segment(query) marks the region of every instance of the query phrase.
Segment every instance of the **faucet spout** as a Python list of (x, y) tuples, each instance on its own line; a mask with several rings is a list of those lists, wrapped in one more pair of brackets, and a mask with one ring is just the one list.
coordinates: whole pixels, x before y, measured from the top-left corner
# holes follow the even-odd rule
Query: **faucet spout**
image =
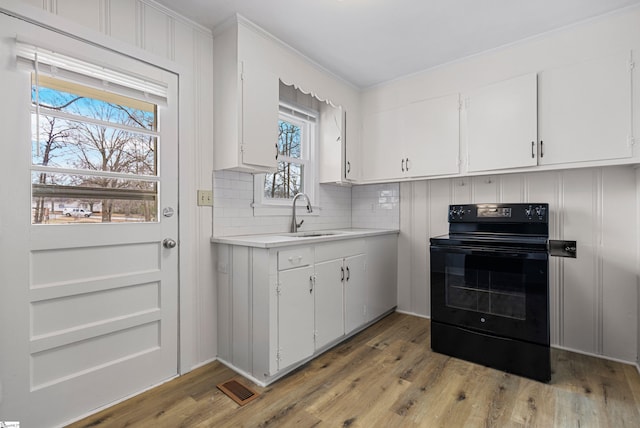
[(297, 223), (296, 218), (296, 205), (297, 199), (301, 198), (301, 197), (305, 198), (306, 202), (306, 207), (308, 214), (313, 212), (309, 197), (304, 193), (297, 193), (294, 197), (292, 203), (292, 220), (290, 230), (290, 232), (295, 233), (299, 230), (298, 229), (302, 224), (304, 220), (301, 220), (300, 223)]

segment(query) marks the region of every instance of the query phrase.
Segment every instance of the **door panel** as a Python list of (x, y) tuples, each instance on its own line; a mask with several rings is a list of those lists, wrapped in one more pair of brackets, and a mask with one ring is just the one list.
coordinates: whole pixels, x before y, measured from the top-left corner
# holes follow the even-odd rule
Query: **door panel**
[(379, 180), (402, 177), (401, 162), (403, 155), (403, 142), (400, 136), (401, 131), (400, 120), (401, 122), (400, 109), (392, 109), (368, 115), (363, 118), (362, 173), (364, 180)]
[(402, 110), (402, 117), (403, 125), (400, 132), (405, 145), (404, 154), (408, 161), (406, 168), (407, 176), (413, 177), (454, 174), (459, 173), (459, 98), (458, 94), (425, 100), (410, 104)]
[(468, 94), (466, 102), (468, 150), (468, 172), (532, 166), (537, 164), (536, 142), (537, 138), (537, 87), (536, 74), (527, 74), (480, 88)]
[(367, 320), (366, 312), (367, 288), (365, 266), (366, 256), (363, 254), (355, 256), (347, 257), (344, 262), (345, 268), (344, 297), (345, 295), (345, 335), (364, 325)]
[(315, 265), (316, 284), (315, 285), (315, 327), (316, 331), (315, 348), (319, 349), (340, 337), (344, 334), (343, 282), (342, 278), (343, 258), (319, 263)]
[(278, 295), (278, 332), (279, 370), (283, 369), (292, 364), (302, 360), (312, 355), (314, 351), (314, 340), (313, 336), (314, 324), (314, 316), (313, 271), (313, 267), (308, 267), (288, 270), (279, 272), (280, 291)]
[(159, 176), (158, 211), (170, 206), (177, 213), (177, 79), (175, 75), (0, 14), (0, 77), (4, 101), (0, 109), (3, 154), (0, 158), (1, 199), (0, 210), (0, 270), (2, 274), (0, 303), (3, 319), (0, 328), (0, 379), (3, 395), (0, 404), (0, 415), (7, 420), (16, 420), (33, 427), (56, 426), (177, 375), (178, 248), (168, 249), (161, 246), (164, 238), (178, 239), (178, 216), (160, 217), (156, 223), (32, 224), (30, 118), (31, 92), (30, 71), (18, 69), (15, 60), (15, 38), (28, 35), (28, 40), (37, 40), (69, 56), (82, 55), (80, 59), (164, 82), (168, 85), (168, 106), (158, 106), (159, 142), (157, 152)]
[(539, 84), (538, 111), (539, 117), (540, 165), (586, 161), (627, 158), (632, 156), (632, 148), (628, 140), (631, 135), (631, 102), (632, 90), (630, 64), (630, 51), (622, 50), (606, 57), (541, 72), (538, 79)]

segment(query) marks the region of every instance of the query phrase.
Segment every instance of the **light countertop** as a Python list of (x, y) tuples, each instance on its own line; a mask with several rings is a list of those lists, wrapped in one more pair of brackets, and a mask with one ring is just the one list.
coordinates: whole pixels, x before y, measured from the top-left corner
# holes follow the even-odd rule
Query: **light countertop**
[(268, 248), (281, 247), (295, 245), (305, 245), (312, 244), (364, 237), (388, 234), (396, 234), (400, 232), (396, 229), (359, 229), (343, 229), (321, 230), (308, 231), (302, 230), (297, 233), (283, 233), (214, 237), (210, 238), (212, 243), (244, 246), (260, 248)]

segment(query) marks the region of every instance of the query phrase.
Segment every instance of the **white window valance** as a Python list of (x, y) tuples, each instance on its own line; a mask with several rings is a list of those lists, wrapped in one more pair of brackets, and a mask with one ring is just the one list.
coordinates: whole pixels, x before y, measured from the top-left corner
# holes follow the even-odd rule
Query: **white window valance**
[(92, 63), (25, 42), (16, 39), (16, 56), (19, 65), (35, 72), (85, 85), (97, 89), (152, 103), (158, 105), (167, 105), (167, 84), (141, 76), (109, 68), (105, 66)]

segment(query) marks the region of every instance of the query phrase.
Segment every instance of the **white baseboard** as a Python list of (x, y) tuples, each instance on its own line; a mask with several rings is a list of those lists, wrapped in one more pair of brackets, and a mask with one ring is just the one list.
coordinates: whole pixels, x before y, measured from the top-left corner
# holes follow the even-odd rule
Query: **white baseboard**
[(219, 360), (216, 356), (212, 358), (199, 363), (192, 367), (187, 371), (181, 373), (180, 375), (184, 375), (190, 372), (213, 362)]
[(551, 344), (551, 347), (554, 348), (589, 356), (602, 359), (625, 364), (634, 365), (640, 370), (640, 367), (637, 362), (625, 360), (613, 357), (608, 356), (575, 349), (567, 347), (560, 346), (555, 344)]
[(430, 316), (425, 315), (407, 311), (396, 309), (396, 312), (407, 315), (415, 316), (420, 318), (429, 319), (430, 319)]

